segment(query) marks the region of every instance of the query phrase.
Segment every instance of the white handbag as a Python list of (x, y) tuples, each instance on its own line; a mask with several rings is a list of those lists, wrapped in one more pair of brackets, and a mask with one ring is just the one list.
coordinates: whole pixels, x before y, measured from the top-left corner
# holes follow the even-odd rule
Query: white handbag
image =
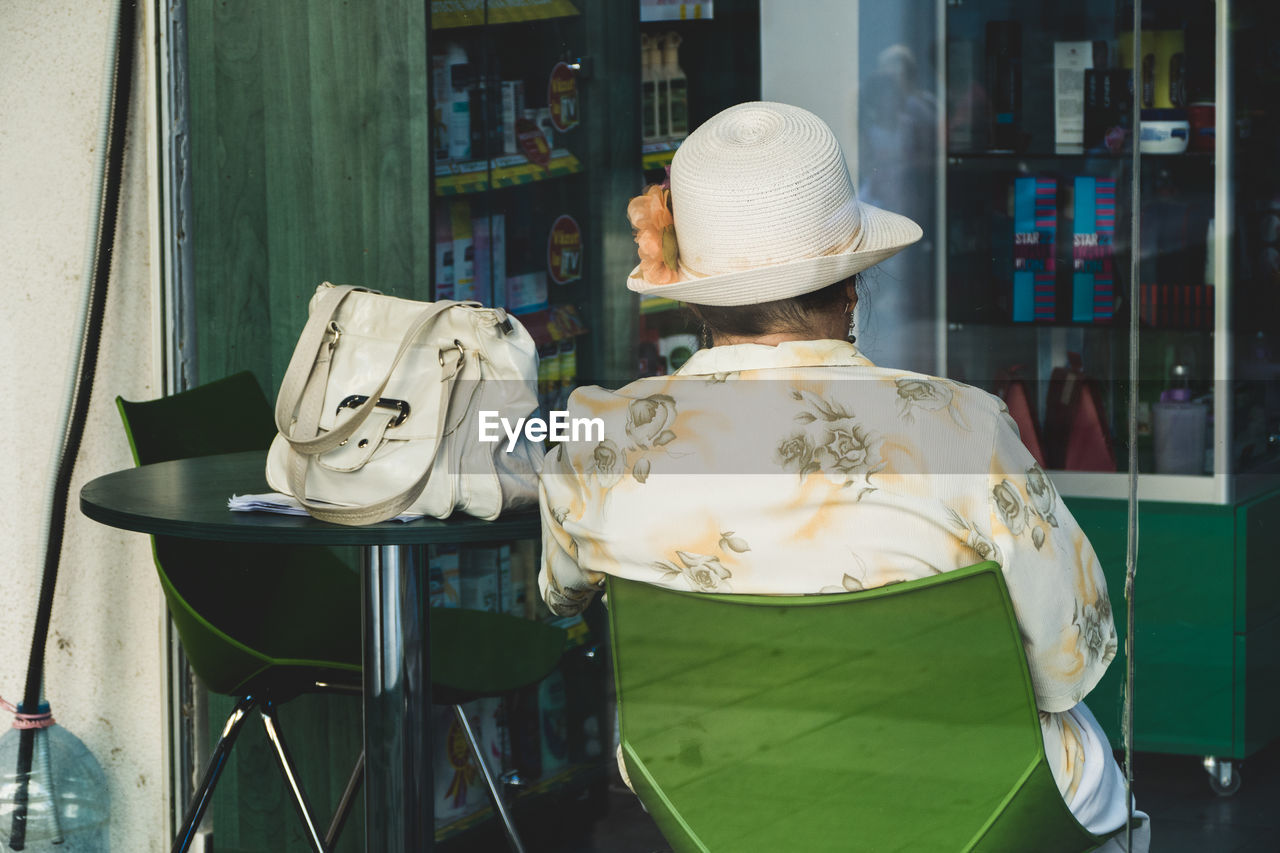
[(271, 489), (294, 496), (315, 518), (347, 525), (372, 524), (408, 512), (443, 518), (458, 510), (490, 521), (505, 510), (537, 505), (537, 476), (543, 453), (541, 445), (528, 442), (480, 442), (479, 412), (494, 412), (514, 423), (537, 412), (537, 352), (529, 333), (503, 310), (468, 302), (418, 302), (326, 282), (319, 286), (309, 305), (309, 317), (284, 376), (274, 411), (278, 433), (269, 451), (266, 472)]

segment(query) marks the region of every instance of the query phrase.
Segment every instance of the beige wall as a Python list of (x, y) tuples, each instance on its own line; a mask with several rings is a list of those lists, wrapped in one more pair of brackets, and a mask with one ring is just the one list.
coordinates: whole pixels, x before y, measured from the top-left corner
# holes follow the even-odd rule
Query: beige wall
[[(4, 403), (0, 404), (0, 550), (0, 694), (16, 702), (22, 693), (44, 549), (45, 507), (77, 339), (111, 4), (102, 0), (7, 0), (0, 9), (0, 211), (0, 370)], [(148, 178), (153, 128), (147, 124), (151, 51), (140, 49), (125, 176), (125, 191), (100, 361), (86, 435), (72, 486), (72, 501), (47, 657), (46, 692), (59, 722), (87, 745), (107, 773), (112, 801), (111, 850), (116, 851), (164, 851), (167, 774), (162, 676), (163, 610), (146, 537), (105, 528), (78, 515), (76, 497), (85, 479), (132, 464), (113, 403), (116, 393), (137, 399), (158, 394), (154, 322), (155, 292), (150, 215), (155, 204)]]

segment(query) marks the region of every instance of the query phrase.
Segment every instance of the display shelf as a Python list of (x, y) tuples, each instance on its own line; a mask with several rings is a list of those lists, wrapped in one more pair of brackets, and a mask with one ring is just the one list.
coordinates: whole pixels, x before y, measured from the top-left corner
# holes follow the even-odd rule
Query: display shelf
[(435, 30), (460, 29), (493, 25), (531, 22), (573, 17), (581, 13), (569, 0), (431, 0), (431, 28)]
[(480, 193), (493, 189), (523, 185), (581, 173), (584, 167), (575, 155), (564, 149), (557, 149), (552, 152), (551, 161), (544, 167), (531, 162), (523, 155), (509, 155), (487, 161), (481, 160), (436, 164), (435, 196), (447, 196)]
[(670, 165), (676, 151), (683, 140), (667, 140), (647, 143), (642, 146), (642, 166), (645, 171), (658, 170)]

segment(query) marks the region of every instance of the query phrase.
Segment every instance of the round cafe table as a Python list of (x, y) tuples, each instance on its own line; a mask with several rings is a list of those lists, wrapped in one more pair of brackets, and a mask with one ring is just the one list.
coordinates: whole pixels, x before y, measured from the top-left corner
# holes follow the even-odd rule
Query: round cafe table
[(539, 523), (536, 511), (512, 515), (488, 522), (464, 516), (348, 527), (319, 521), (310, 517), (264, 512), (231, 512), (226, 505), (232, 495), (270, 492), (264, 477), (265, 453), (256, 451), (170, 461), (118, 471), (91, 480), (80, 491), (80, 509), (87, 517), (109, 526), (151, 534), (207, 540), (291, 544), (360, 546), (363, 597), (363, 733), (366, 756), (366, 851), (424, 851), (433, 848), (434, 832), (430, 730), (431, 684), (425, 545), (441, 543), (475, 543), (538, 537)]

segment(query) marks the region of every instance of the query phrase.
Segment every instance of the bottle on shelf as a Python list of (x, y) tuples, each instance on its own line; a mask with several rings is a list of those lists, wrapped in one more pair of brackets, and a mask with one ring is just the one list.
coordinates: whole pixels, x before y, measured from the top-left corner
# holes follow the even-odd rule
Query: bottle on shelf
[(468, 160), (472, 155), (471, 134), (471, 76), (467, 53), (460, 45), (451, 42), (446, 44), (443, 51), (432, 57), (436, 117), (439, 129), (436, 138), (436, 160)]
[(1160, 393), (1160, 401), (1153, 406), (1153, 432), (1156, 473), (1169, 474), (1198, 475), (1206, 469), (1205, 447), (1210, 408), (1205, 402), (1193, 400), (1190, 385), (1190, 370), (1185, 364), (1178, 363), (1171, 366), (1169, 387)]
[(991, 110), (990, 146), (994, 151), (1015, 151), (1021, 144), (1022, 78), (1021, 24), (1017, 21), (997, 21), (986, 22), (986, 80)]
[(659, 56), (657, 40), (647, 34), (641, 34), (641, 69), (642, 111), (642, 140), (647, 143), (659, 140), (663, 135), (659, 112), (658, 75)]
[(662, 69), (660, 75), (660, 92), (666, 119), (664, 131), (666, 135), (673, 139), (683, 139), (689, 132), (688, 113), (688, 95), (687, 78), (679, 64), (678, 49), (683, 40), (678, 33), (671, 32), (666, 35), (662, 45)]

